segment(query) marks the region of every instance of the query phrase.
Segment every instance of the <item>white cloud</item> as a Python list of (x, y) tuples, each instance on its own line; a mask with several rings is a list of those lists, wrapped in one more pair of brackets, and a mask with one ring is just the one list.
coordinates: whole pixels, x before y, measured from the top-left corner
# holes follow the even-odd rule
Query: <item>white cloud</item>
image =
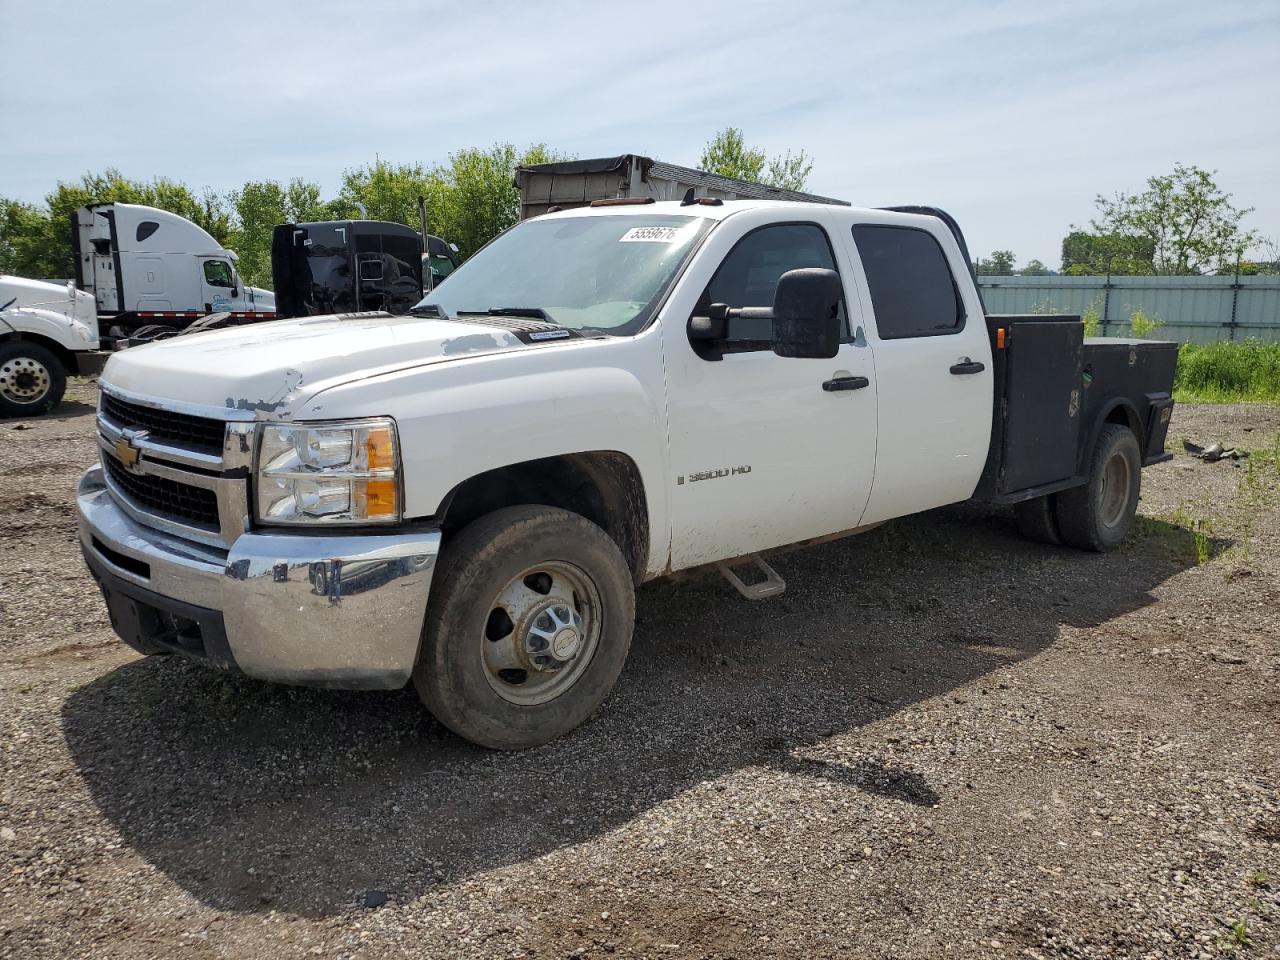
[(172, 176), (198, 187), (229, 189), (250, 178), (307, 177), (335, 190), (342, 170), (374, 158), (432, 163), (463, 146), (542, 141), (584, 157), (634, 151), (691, 164), (712, 132), (732, 123), (772, 151), (804, 148), (815, 160), (812, 189), (859, 203), (932, 202), (953, 210), (980, 254), (998, 247), (1054, 264), (1068, 224), (1088, 221), (1095, 193), (1140, 187), (1145, 177), (1183, 161), (1220, 169), (1220, 182), (1256, 211), (1252, 225), (1280, 237), (1280, 191), (1275, 172), (1280, 137), (1271, 114), (1280, 95), (1280, 10), (1271, 2), (1224, 1), (1213, 5), (1079, 0), (1074, 3), (699, 3), (653, 0), (645, 5), (363, 2), (173, 4), (147, 1), (117, 4), (111, 17), (72, 14), (77, 4), (0, 2), (0, 28), (10, 41), (0, 65), (0, 108), (8, 135), (0, 145), (0, 194), (36, 201), (58, 181), (114, 164), (133, 177)]

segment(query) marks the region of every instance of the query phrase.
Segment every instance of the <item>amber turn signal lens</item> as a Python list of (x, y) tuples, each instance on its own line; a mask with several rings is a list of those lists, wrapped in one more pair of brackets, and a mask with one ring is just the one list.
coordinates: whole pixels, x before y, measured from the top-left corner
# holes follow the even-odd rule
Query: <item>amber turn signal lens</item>
[(392, 431), (389, 427), (377, 427), (369, 430), (367, 434), (367, 466), (368, 470), (392, 469), (396, 466), (395, 461), (395, 446)]
[(1006, 340), (1006, 329), (1001, 327), (996, 329), (996, 348), (1001, 350), (1005, 348)]
[(365, 516), (370, 519), (393, 517), (398, 514), (398, 495), (396, 481), (391, 479), (371, 479), (363, 482), (366, 507)]

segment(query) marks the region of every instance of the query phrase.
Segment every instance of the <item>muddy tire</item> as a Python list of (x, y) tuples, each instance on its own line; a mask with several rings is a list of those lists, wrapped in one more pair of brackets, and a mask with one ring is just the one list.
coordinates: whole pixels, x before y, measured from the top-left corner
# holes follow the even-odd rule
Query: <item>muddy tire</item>
[(1074, 547), (1101, 552), (1113, 550), (1125, 539), (1133, 527), (1141, 484), (1141, 452), (1135, 434), (1125, 426), (1111, 424), (1104, 427), (1098, 438), (1091, 456), (1087, 484), (1056, 494), (1056, 516), (1062, 541)]
[(543, 744), (580, 726), (610, 694), (626, 660), (634, 625), (634, 589), (631, 573), (616, 543), (598, 526), (576, 514), (543, 505), (504, 508), (475, 520), (446, 542), (432, 584), (420, 651), (412, 679), (421, 698), (438, 720), (465, 739), (494, 749), (521, 749)]
[(14, 417), (37, 416), (47, 413), (61, 401), (66, 389), (66, 372), (59, 358), (49, 349), (37, 343), (24, 340), (0, 342), (0, 417)]
[(1015, 518), (1020, 533), (1027, 539), (1050, 544), (1062, 544), (1062, 539), (1058, 529), (1056, 513), (1056, 496), (1051, 494), (1018, 503), (1014, 507)]

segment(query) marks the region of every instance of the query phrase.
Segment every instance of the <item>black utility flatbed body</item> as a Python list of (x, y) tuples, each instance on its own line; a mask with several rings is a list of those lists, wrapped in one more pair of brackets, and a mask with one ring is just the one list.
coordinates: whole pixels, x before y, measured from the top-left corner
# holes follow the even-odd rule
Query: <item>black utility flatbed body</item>
[(1170, 458), (1163, 450), (1172, 406), (1172, 391), (1178, 351), (1177, 343), (1127, 338), (1084, 337), (1081, 318), (1067, 315), (990, 315), (985, 317), (992, 346), (995, 385), (991, 444), (975, 499), (988, 502), (1015, 503), (1085, 483), (1097, 435), (1107, 423), (1121, 423), (1134, 431), (1143, 454), (1143, 466)]

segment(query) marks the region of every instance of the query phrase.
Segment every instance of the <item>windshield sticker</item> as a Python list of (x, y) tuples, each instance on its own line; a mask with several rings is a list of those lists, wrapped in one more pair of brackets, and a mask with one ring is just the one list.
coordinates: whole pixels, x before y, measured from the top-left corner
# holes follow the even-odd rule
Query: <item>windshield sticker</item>
[(673, 243), (681, 240), (683, 227), (667, 226), (645, 226), (632, 228), (619, 238), (619, 242), (648, 242)]

